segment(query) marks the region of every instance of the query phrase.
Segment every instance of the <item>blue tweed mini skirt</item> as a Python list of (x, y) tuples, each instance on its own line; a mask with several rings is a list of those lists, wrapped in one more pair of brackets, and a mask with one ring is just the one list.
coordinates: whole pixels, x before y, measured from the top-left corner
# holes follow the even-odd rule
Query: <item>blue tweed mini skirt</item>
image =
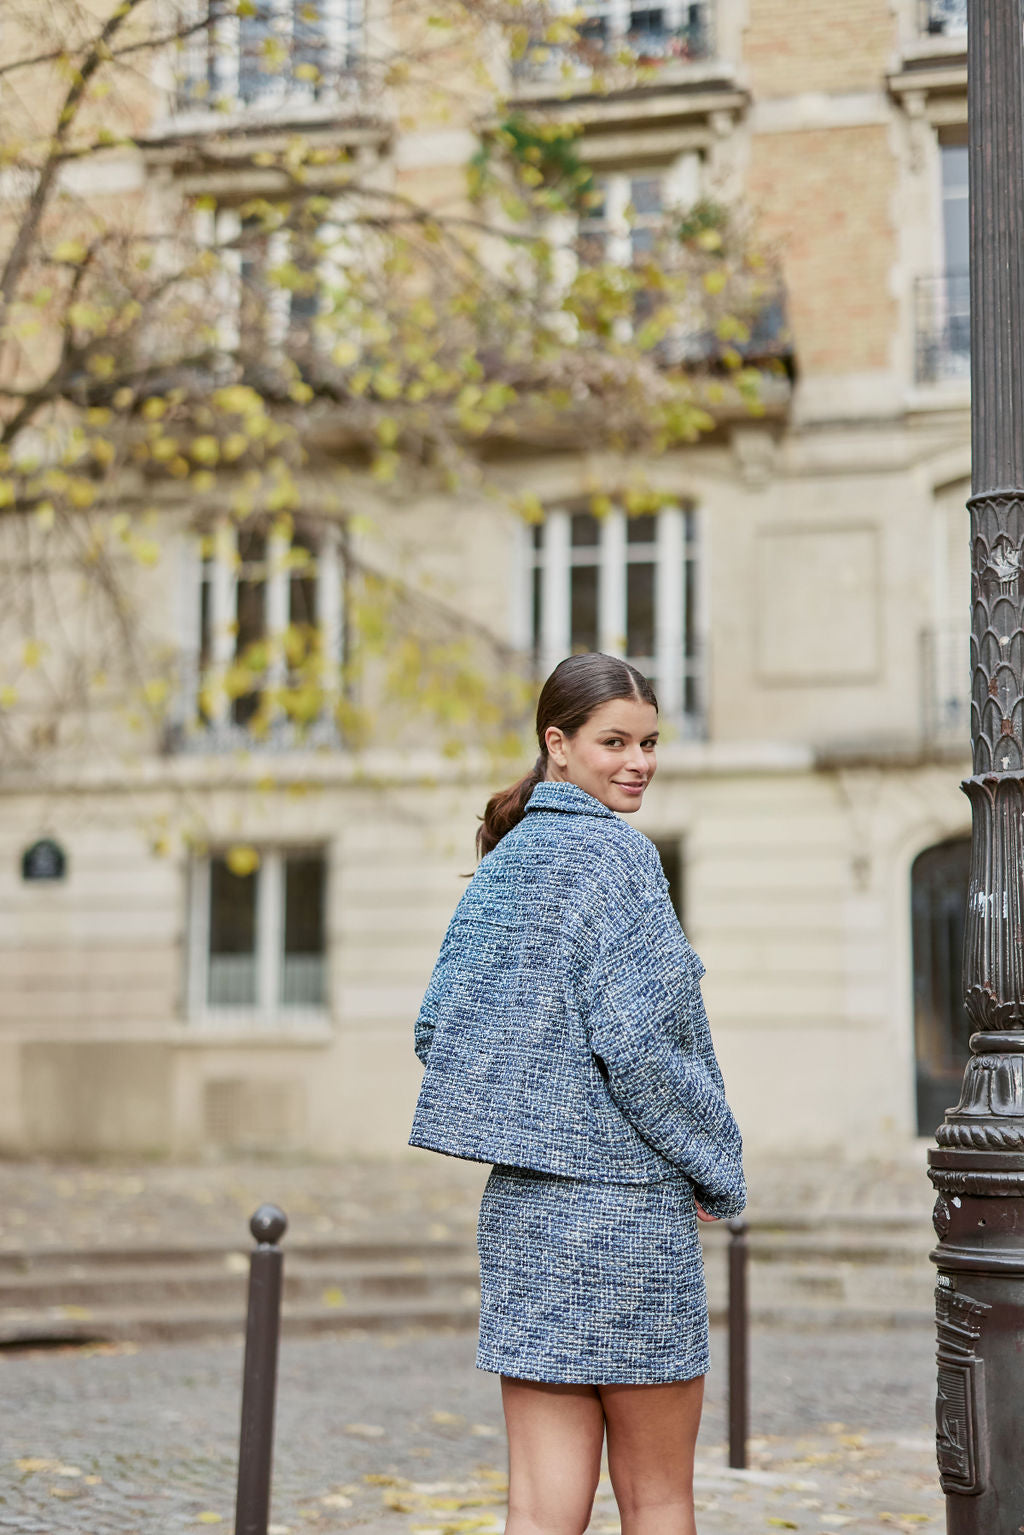
[(642, 1185), (586, 1182), (532, 1170), (495, 1165), (483, 1193), (477, 1228), (482, 1291), (477, 1367), (519, 1379), (561, 1383), (648, 1384), (684, 1380), (705, 1374), (709, 1367), (707, 1298), (692, 1187), (684, 1177)]

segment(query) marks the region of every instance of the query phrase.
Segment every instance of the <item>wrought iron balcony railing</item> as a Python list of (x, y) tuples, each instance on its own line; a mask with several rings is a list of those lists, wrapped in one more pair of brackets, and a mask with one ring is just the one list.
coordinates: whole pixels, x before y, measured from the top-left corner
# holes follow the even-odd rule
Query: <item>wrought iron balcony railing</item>
[[(714, 0), (639, 6), (616, 0), (595, 0), (583, 5), (584, 19), (578, 23), (576, 43), (556, 46), (545, 41), (542, 27), (513, 68), (517, 78), (528, 81), (584, 77), (615, 62), (635, 63), (639, 67), (660, 67), (714, 57)], [(558, 9), (576, 9), (558, 0)]]
[(933, 746), (963, 746), (964, 752), (969, 752), (971, 735), (970, 680), (970, 639), (966, 622), (962, 625), (924, 630), (921, 637), (923, 734), (926, 742)]
[(919, 8), (919, 29), (921, 33), (932, 36), (966, 37), (967, 25), (967, 0), (918, 0)]
[(917, 278), (915, 286), (915, 364), (916, 382), (924, 384), (970, 377), (970, 326), (969, 273), (962, 271)]
[(253, 0), (236, 14), (221, 0), (201, 0), (199, 8), (206, 24), (190, 27), (180, 58), (174, 108), (178, 114), (207, 110), (267, 108), (333, 100), (352, 87), (358, 63), (362, 26), (362, 0)]

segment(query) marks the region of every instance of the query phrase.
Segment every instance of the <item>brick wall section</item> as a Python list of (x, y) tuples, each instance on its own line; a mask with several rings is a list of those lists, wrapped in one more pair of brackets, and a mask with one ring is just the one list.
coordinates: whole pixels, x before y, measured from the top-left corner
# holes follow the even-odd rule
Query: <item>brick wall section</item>
[(896, 255), (896, 235), (891, 216), (897, 169), (884, 125), (760, 135), (752, 142), (748, 192), (761, 232), (780, 252), (789, 293), (790, 317), (801, 374), (857, 372), (888, 367), (890, 340), (897, 322), (896, 305), (889, 291), (889, 274)]
[(896, 44), (896, 23), (889, 0), (750, 0), (749, 17), (744, 40), (744, 64), (755, 98), (791, 95), (809, 91), (844, 92), (881, 89)]

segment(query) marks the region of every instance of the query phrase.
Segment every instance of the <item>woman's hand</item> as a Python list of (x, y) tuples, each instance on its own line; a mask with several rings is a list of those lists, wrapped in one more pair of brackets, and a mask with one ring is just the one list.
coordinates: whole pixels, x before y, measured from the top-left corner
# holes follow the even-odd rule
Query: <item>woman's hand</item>
[(706, 1222), (715, 1222), (720, 1218), (706, 1212), (699, 1203), (695, 1200), (695, 1209), (699, 1220)]

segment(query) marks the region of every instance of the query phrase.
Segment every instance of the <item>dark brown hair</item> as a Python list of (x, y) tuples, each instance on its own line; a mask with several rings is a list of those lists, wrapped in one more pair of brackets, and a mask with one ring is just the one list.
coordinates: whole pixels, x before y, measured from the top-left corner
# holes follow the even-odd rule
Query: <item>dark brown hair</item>
[(555, 725), (571, 738), (600, 706), (615, 699), (630, 699), (650, 704), (657, 710), (657, 699), (650, 683), (639, 671), (624, 660), (598, 652), (589, 652), (566, 658), (556, 666), (542, 688), (537, 706), (536, 727), (540, 753), (531, 771), (512, 786), (496, 794), (488, 801), (476, 839), (478, 855), (482, 856), (491, 851), (506, 833), (524, 817), (526, 805), (536, 786), (545, 778), (547, 769), (546, 730)]

